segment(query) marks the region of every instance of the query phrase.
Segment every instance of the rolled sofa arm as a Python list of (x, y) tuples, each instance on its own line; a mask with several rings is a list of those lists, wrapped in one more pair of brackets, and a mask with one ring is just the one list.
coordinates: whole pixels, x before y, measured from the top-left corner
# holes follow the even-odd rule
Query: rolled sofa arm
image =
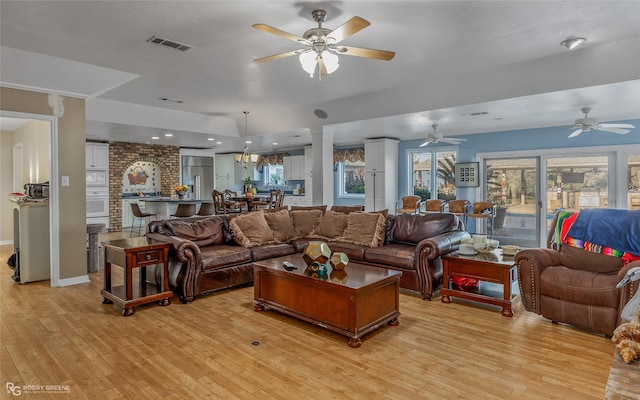
[(416, 251), (420, 253), (420, 258), (426, 262), (428, 260), (432, 260), (449, 253), (458, 250), (461, 240), (470, 238), (469, 232), (464, 231), (456, 231), (445, 233), (424, 239), (416, 245)]
[(146, 237), (150, 239), (167, 243), (170, 243), (172, 247), (172, 255), (176, 257), (176, 259), (182, 262), (189, 262), (193, 259), (194, 263), (198, 265), (200, 264), (201, 256), (201, 252), (198, 246), (192, 241), (175, 236), (170, 236), (158, 233), (147, 233)]
[(542, 272), (547, 266), (560, 265), (560, 253), (556, 250), (544, 248), (536, 248), (534, 249), (525, 249), (517, 252), (514, 261), (516, 265), (519, 285), (522, 300), (525, 310), (540, 314), (539, 305), (540, 298), (539, 287), (539, 278)]

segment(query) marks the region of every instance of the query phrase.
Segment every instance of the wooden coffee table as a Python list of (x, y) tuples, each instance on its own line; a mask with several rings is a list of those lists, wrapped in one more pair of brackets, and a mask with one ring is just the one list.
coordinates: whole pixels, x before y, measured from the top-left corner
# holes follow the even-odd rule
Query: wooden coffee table
[[(361, 337), (384, 324), (398, 325), (399, 307), (399, 280), (401, 272), (349, 262), (344, 271), (333, 271), (329, 264), (327, 274), (318, 275), (309, 269), (302, 258), (302, 253), (273, 259), (254, 262), (254, 293), (255, 311), (261, 311), (270, 308), (349, 337), (348, 345), (352, 347), (361, 347)], [(289, 272), (282, 267), (285, 260), (297, 265), (298, 269)]]
[[(464, 299), (471, 300), (502, 307), (502, 316), (513, 317), (512, 303), (519, 296), (512, 294), (511, 286), (517, 282), (517, 270), (512, 256), (503, 256), (501, 248), (490, 252), (467, 256), (456, 253), (450, 253), (442, 257), (443, 263), (443, 286), (441, 291), (443, 303), (451, 303), (451, 296)], [(502, 284), (502, 296), (498, 297), (481, 291), (470, 291), (454, 288), (450, 282), (453, 276), (475, 279), (479, 281)]]

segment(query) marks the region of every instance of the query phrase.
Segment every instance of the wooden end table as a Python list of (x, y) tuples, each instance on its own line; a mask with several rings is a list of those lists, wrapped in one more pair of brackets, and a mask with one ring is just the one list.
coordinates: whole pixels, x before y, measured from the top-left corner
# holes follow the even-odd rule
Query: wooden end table
[[(360, 347), (362, 336), (384, 325), (398, 325), (399, 307), (399, 280), (401, 272), (349, 262), (344, 271), (334, 271), (327, 265), (327, 275), (319, 275), (308, 269), (300, 253), (273, 259), (254, 262), (254, 310), (259, 311), (270, 308), (348, 337), (348, 346), (355, 348)], [(282, 266), (284, 261), (289, 261), (298, 267), (295, 271), (285, 271)]]
[[(158, 301), (161, 306), (170, 305), (173, 292), (169, 290), (168, 281), (168, 252), (170, 247), (169, 243), (156, 242), (143, 237), (106, 241), (101, 243), (105, 248), (104, 288), (101, 292), (104, 304), (116, 303), (122, 307), (122, 316), (129, 316), (135, 313), (135, 306)], [(162, 263), (162, 282), (158, 282), (157, 285), (147, 285), (146, 274), (146, 267)], [(124, 285), (112, 288), (111, 263), (124, 267)], [(139, 268), (139, 286), (133, 287), (133, 272), (134, 268)]]
[[(488, 253), (479, 253), (475, 255), (462, 255), (458, 253), (451, 253), (443, 256), (443, 286), (441, 291), (443, 303), (452, 303), (451, 296), (503, 307), (501, 314), (508, 318), (513, 316), (512, 304), (520, 295), (513, 295), (511, 290), (512, 284), (517, 283), (517, 269), (514, 263), (513, 256), (503, 256), (501, 248)], [(450, 282), (453, 276), (475, 279), (479, 281), (501, 284), (503, 288), (502, 298), (478, 291), (467, 291), (454, 288)]]

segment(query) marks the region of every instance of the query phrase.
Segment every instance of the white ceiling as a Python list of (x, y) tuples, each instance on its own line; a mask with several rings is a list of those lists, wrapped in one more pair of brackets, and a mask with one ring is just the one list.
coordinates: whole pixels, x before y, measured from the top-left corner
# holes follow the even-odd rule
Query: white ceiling
[[(146, 142), (158, 134), (157, 143), (194, 147), (215, 147), (217, 152), (240, 151), (249, 135), (251, 151), (267, 151), (299, 147), (310, 142), (311, 133), (333, 132), (335, 144), (353, 144), (369, 137), (423, 138), (438, 123), (438, 131), (448, 136), (494, 131), (568, 125), (581, 116), (580, 107), (592, 106), (591, 116), (605, 122), (640, 118), (640, 1), (338, 1), (316, 2), (278, 1), (0, 1), (0, 82), (5, 85), (87, 98), (87, 139)], [(295, 57), (258, 64), (253, 59), (302, 48), (295, 42), (251, 28), (251, 24), (264, 23), (299, 36), (315, 25), (310, 12), (317, 7), (329, 11), (325, 27), (334, 29), (355, 15), (370, 21), (372, 25), (348, 38), (341, 44), (396, 51), (391, 62), (340, 55), (340, 68), (332, 76), (310, 79)], [(145, 42), (155, 35), (195, 47), (184, 53)], [(558, 43), (571, 36), (584, 36), (588, 42), (572, 52)], [(483, 111), (489, 113), (476, 118), (462, 115)], [(315, 110), (323, 110), (327, 118), (316, 117)], [(180, 99), (183, 103), (163, 101), (159, 98)], [(243, 112), (250, 111), (246, 128)]]

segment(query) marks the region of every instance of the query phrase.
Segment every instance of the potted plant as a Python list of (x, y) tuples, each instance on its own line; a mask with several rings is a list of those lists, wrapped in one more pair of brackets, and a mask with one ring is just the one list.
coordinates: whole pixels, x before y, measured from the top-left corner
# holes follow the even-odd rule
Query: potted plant
[(251, 192), (252, 190), (251, 191), (252, 184), (251, 177), (247, 177), (244, 181), (244, 190), (243, 190), (245, 194)]

